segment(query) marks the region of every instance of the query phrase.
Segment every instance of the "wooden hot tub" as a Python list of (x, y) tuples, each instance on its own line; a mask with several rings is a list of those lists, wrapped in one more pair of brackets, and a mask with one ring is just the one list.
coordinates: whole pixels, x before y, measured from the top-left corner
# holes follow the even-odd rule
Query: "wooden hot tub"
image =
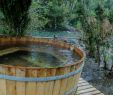
[(77, 54), (80, 58), (81, 59), (72, 64), (68, 64), (63, 67), (53, 68), (49, 68), (31, 67), (24, 67), (18, 66), (6, 65), (0, 64), (0, 95), (69, 95), (73, 94), (76, 90), (77, 88), (77, 84), (79, 80), (82, 70), (84, 63), (84, 54), (80, 49), (76, 47), (66, 43), (62, 41), (49, 39), (38, 38), (24, 37), (20, 38), (12, 37), (0, 37), (0, 46), (7, 45), (13, 45), (17, 44), (21, 45), (34, 44), (46, 44), (53, 45), (60, 48), (73, 50), (74, 53), (78, 53)]

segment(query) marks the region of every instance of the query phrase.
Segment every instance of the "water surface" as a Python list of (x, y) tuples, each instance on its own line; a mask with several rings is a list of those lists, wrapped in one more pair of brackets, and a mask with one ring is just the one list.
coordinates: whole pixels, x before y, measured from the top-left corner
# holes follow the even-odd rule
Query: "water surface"
[(38, 44), (40, 45), (29, 45), (21, 46), (17, 45), (1, 46), (0, 49), (0, 64), (12, 65), (17, 66), (26, 66), (35, 67), (33, 66), (38, 67), (58, 67), (66, 65), (64, 64), (69, 64), (73, 63), (79, 59), (79, 57), (75, 54), (73, 54), (73, 51), (64, 49), (62, 49), (49, 45), (42, 45)]

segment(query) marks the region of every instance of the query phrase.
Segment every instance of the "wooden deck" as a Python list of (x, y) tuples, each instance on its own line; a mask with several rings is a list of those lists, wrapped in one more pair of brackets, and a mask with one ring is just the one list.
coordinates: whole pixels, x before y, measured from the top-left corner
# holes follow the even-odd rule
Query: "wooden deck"
[(80, 81), (79, 81), (77, 93), (74, 95), (105, 95), (102, 93), (94, 87), (88, 83), (88, 82), (81, 78), (80, 77)]

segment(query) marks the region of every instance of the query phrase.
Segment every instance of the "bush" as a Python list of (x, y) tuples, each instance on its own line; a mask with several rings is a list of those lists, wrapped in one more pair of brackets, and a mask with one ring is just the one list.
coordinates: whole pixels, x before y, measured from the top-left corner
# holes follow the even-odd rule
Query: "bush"
[(93, 11), (95, 15), (91, 15), (90, 13), (92, 12), (87, 12), (90, 10), (88, 9), (87, 8), (85, 2), (82, 0), (81, 0), (77, 3), (79, 3), (78, 10), (77, 9), (78, 18), (81, 23), (84, 34), (84, 42), (86, 46), (87, 51), (88, 49), (88, 53), (91, 57), (95, 57), (96, 61), (99, 63), (100, 63), (100, 59), (101, 55), (100, 50), (101, 47), (108, 47), (109, 45), (108, 38), (109, 38), (111, 34), (112, 28), (110, 24), (108, 19), (106, 18), (104, 14), (105, 14), (105, 10), (103, 6), (104, 5), (98, 4), (97, 7), (96, 6), (94, 11)]

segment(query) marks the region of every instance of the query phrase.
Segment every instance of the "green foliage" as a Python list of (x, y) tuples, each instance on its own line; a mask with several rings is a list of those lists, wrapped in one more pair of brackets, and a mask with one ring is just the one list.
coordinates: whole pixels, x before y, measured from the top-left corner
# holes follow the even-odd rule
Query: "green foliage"
[(0, 0), (0, 9), (4, 16), (4, 21), (6, 25), (5, 26), (8, 30), (8, 34), (14, 36), (23, 36), (24, 34), (25, 29), (26, 29), (28, 24), (30, 20), (29, 16), (28, 15), (28, 11), (31, 4), (31, 0)]
[(111, 24), (113, 24), (113, 9), (111, 9), (109, 13), (109, 14), (108, 18)]
[[(78, 4), (76, 13), (79, 15), (77, 17), (78, 19), (81, 23), (84, 34), (84, 40), (86, 47), (86, 49), (90, 52), (88, 52), (90, 56), (95, 57), (99, 64), (100, 62), (100, 47), (106, 47), (109, 45), (107, 44), (106, 44), (108, 40), (106, 39), (111, 35), (107, 35), (105, 34), (102, 26), (104, 25), (103, 22), (104, 24), (104, 19), (106, 18), (105, 14), (105, 10), (103, 6), (103, 5), (98, 2), (97, 6), (93, 8), (95, 8), (96, 9), (92, 9), (90, 12), (90, 10), (87, 6), (88, 2), (87, 0), (87, 4), (84, 0), (81, 0), (77, 2)], [(103, 35), (104, 33), (104, 37)]]
[(44, 7), (41, 6), (38, 1), (33, 1), (30, 8), (29, 13), (31, 18), (31, 22), (28, 27), (27, 31), (33, 31), (41, 29), (43, 29), (46, 24), (47, 24), (48, 20), (48, 19), (43, 16), (43, 14), (41, 16), (41, 13), (45, 13), (47, 12), (47, 10), (46, 6)]
[(70, 23), (68, 22), (70, 22), (75, 18), (75, 14), (74, 12), (75, 10), (76, 0), (68, 0), (70, 1), (66, 0), (37, 0), (33, 1), (30, 11), (30, 14), (32, 18), (33, 19), (31, 20), (36, 19), (35, 21), (37, 24), (37, 25), (34, 23), (32, 23), (36, 25), (36, 27), (33, 28), (36, 28), (37, 27), (37, 29), (55, 29), (53, 30), (60, 29), (65, 29), (66, 25)]
[(76, 16), (79, 21), (81, 22), (82, 28), (84, 32), (84, 38), (83, 36), (85, 43), (86, 47), (89, 51), (89, 54), (92, 56), (94, 56), (95, 50), (95, 44), (94, 39), (95, 41), (95, 35), (93, 35), (95, 31), (95, 29), (94, 31), (95, 27), (92, 21), (91, 22), (91, 18), (89, 18), (88, 14), (89, 16), (88, 12), (87, 7), (86, 9), (85, 2), (82, 0), (78, 1), (80, 0), (78, 0), (77, 4), (77, 8), (76, 12), (77, 16)]
[(102, 5), (99, 4), (95, 10), (97, 20), (102, 21), (103, 21), (104, 17), (104, 7), (103, 9)]

